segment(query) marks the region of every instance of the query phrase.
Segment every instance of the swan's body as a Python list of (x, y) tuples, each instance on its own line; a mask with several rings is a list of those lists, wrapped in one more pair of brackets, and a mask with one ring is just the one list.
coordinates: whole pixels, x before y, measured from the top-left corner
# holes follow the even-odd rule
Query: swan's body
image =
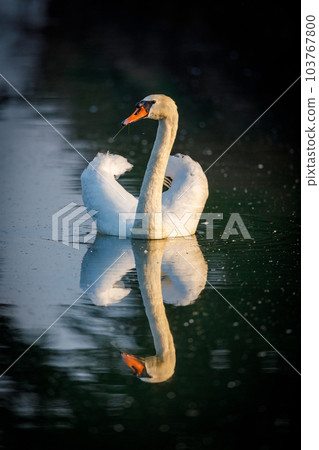
[[(147, 97), (138, 104), (136, 112), (122, 123), (126, 125), (143, 117), (151, 118), (159, 121), (156, 138), (146, 170), (141, 189), (139, 198), (135, 197), (124, 189), (115, 179), (133, 167), (124, 157), (108, 153), (104, 154), (99, 153), (84, 171), (81, 178), (83, 201), (88, 210), (98, 211), (94, 216), (97, 223), (97, 228), (100, 233), (124, 237), (155, 239), (180, 236), (188, 236), (195, 233), (199, 219), (205, 205), (208, 195), (208, 185), (206, 177), (200, 165), (188, 156), (178, 154), (170, 157), (178, 126), (178, 117), (177, 108), (173, 100), (163, 95), (152, 95)], [(172, 181), (168, 190), (163, 193), (163, 186), (166, 177), (170, 177)], [(140, 218), (144, 221), (141, 230)]]

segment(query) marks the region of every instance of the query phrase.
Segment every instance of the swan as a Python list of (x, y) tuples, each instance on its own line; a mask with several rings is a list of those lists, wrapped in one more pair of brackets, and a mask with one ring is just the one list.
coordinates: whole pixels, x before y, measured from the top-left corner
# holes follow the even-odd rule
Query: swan
[[(88, 210), (94, 211), (93, 218), (96, 222), (98, 233), (140, 239), (163, 239), (170, 237), (191, 236), (196, 232), (197, 226), (208, 196), (208, 184), (206, 176), (199, 163), (194, 161), (190, 156), (179, 154), (170, 156), (178, 127), (178, 113), (176, 103), (169, 97), (162, 94), (152, 94), (137, 103), (135, 112), (122, 122), (122, 127), (145, 118), (158, 120), (157, 134), (147, 166), (140, 192), (139, 199), (132, 195), (118, 183), (117, 178), (133, 167), (123, 156), (109, 153), (99, 153), (88, 165), (81, 175), (82, 195), (84, 204)], [(163, 193), (163, 185), (169, 188)]]
[(134, 240), (121, 240), (113, 236), (97, 235), (96, 241), (87, 251), (83, 258), (81, 269), (81, 287), (95, 305), (111, 308), (114, 304), (125, 300), (132, 290), (121, 281), (125, 275), (136, 268), (136, 272), (145, 310), (149, 323), (155, 347), (155, 355), (141, 357), (118, 349), (125, 364), (132, 369), (134, 375), (142, 381), (149, 383), (158, 383), (168, 380), (174, 374), (176, 362), (176, 354), (174, 341), (166, 315), (165, 304), (172, 304), (176, 306), (185, 306), (194, 303), (206, 285), (207, 271), (207, 265), (197, 241), (196, 236), (192, 236), (188, 239), (179, 238), (175, 239), (138, 241)]

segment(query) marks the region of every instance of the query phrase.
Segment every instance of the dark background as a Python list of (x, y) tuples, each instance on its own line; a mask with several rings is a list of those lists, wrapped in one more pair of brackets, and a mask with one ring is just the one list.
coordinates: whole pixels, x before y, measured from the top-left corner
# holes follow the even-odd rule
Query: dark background
[[(220, 95), (211, 78), (216, 70), (225, 72), (226, 79), (236, 80), (238, 92), (244, 93), (248, 101), (253, 95), (263, 100), (270, 95), (279, 94), (300, 75), (300, 30), (299, 5), (286, 2), (271, 2), (259, 3), (251, 1), (215, 2), (200, 5), (174, 2), (167, 4), (139, 2), (135, 3), (109, 2), (94, 0), (89, 2), (82, 0), (65, 2), (58, 0), (50, 0), (48, 7), (48, 19), (45, 33), (76, 41), (78, 45), (105, 57), (105, 64), (111, 58), (124, 59), (128, 56), (142, 66), (156, 67), (161, 65), (170, 68), (173, 77), (177, 77), (187, 90), (196, 91), (200, 97), (212, 97)], [(297, 103), (294, 110), (299, 110)], [(191, 71), (191, 67), (199, 69)]]

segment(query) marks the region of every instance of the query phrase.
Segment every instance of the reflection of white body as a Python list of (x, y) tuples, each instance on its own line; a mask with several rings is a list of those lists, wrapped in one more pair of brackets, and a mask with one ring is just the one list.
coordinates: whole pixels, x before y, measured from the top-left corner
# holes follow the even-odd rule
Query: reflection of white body
[(101, 278), (86, 292), (95, 304), (107, 306), (119, 301), (131, 291), (122, 284), (122, 277), (136, 266), (138, 280), (146, 312), (154, 341), (156, 355), (145, 358), (139, 358), (123, 353), (123, 359), (144, 382), (162, 382), (173, 375), (175, 367), (175, 347), (166, 316), (163, 300), (167, 303), (178, 305), (186, 305), (195, 301), (206, 284), (207, 266), (195, 237), (188, 239), (159, 240), (138, 242), (120, 240), (114, 237), (98, 236), (96, 242), (87, 252), (83, 260), (81, 275), (81, 288), (86, 289), (102, 274)]
[(201, 292), (204, 288), (206, 283), (207, 265), (199, 246), (195, 237), (186, 239), (180, 238), (167, 240), (162, 261), (162, 289), (163, 299), (165, 303), (172, 304), (176, 306), (185, 306), (195, 302)]
[[(99, 306), (105, 306), (119, 302), (130, 293), (130, 289), (125, 287), (121, 279), (128, 272), (135, 267), (134, 257), (130, 241), (128, 240), (120, 240), (115, 237), (110, 237), (98, 235), (93, 246), (89, 248), (82, 261), (81, 276), (81, 288), (85, 290), (92, 285), (87, 294), (93, 303)], [(103, 276), (101, 276), (104, 271), (106, 271)]]
[[(138, 199), (125, 190), (115, 179), (133, 167), (123, 156), (108, 154), (98, 154), (83, 173), (81, 178), (83, 200), (88, 210), (98, 211), (94, 218), (97, 223), (98, 231), (103, 234), (119, 236), (119, 221), (123, 221), (122, 227), (126, 228), (126, 236), (137, 238), (159, 239), (168, 237), (187, 236), (195, 233), (199, 219), (208, 196), (208, 186), (206, 177), (200, 165), (188, 156), (180, 155), (170, 156), (178, 126), (178, 117), (177, 108), (173, 100), (163, 95), (150, 95), (140, 102), (138, 107), (134, 114), (127, 119), (124, 124), (130, 123), (144, 117), (152, 118), (159, 121), (156, 138), (146, 170), (140, 194)], [(147, 215), (148, 224), (145, 233), (131, 233), (131, 229), (134, 223), (134, 216), (138, 212), (140, 216)], [(132, 220), (126, 223), (126, 218), (121, 214), (131, 214)], [(164, 183), (170, 187), (166, 192), (162, 192)], [(173, 179), (168, 181), (165, 176)]]
[[(87, 290), (87, 294), (93, 303), (99, 306), (107, 306), (119, 302), (129, 294), (131, 289), (123, 283), (122, 278), (136, 266), (131, 240), (123, 240), (116, 237), (97, 235), (94, 245), (89, 248), (82, 261), (81, 276), (81, 287), (84, 291), (91, 285), (93, 286)], [(186, 239), (182, 238), (170, 239), (165, 240), (161, 269), (161, 289), (164, 302), (178, 306), (185, 306), (194, 302), (206, 284), (207, 266), (195, 236)], [(141, 243), (142, 248), (146, 249), (147, 241)]]

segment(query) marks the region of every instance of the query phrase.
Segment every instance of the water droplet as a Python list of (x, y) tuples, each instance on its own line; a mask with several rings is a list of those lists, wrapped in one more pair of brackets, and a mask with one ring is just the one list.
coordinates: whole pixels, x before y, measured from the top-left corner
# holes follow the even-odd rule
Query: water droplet
[(114, 431), (119, 432), (123, 432), (125, 428), (124, 427), (122, 424), (115, 424), (113, 427)]
[(92, 113), (96, 113), (98, 111), (98, 107), (95, 105), (91, 105), (89, 108), (89, 112)]
[(186, 409), (185, 415), (188, 417), (196, 417), (200, 414), (198, 410), (196, 409), (188, 409), (187, 411)]
[(172, 399), (174, 399), (176, 396), (177, 395), (173, 392), (168, 392), (167, 394), (167, 398)]

